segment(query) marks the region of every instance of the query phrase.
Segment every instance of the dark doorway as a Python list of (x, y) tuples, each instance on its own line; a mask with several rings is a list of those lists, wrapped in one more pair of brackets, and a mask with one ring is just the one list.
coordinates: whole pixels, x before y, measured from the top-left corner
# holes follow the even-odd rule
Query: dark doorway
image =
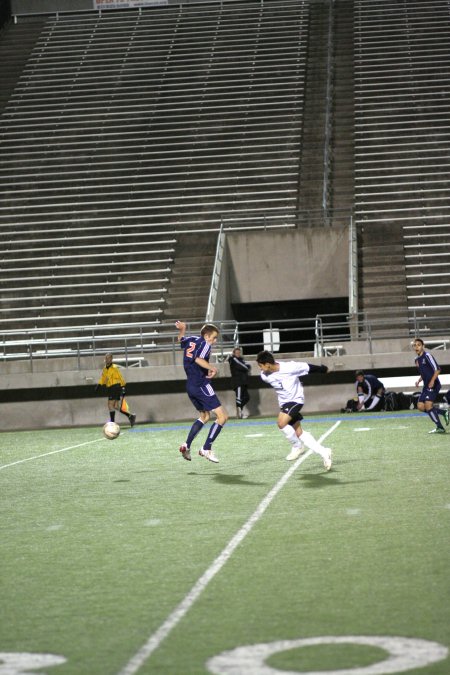
[[(265, 347), (264, 331), (271, 327), (279, 334), (279, 349), (270, 349), (270, 351), (291, 352), (314, 352), (315, 336), (315, 316), (320, 315), (340, 314), (340, 317), (330, 317), (327, 321), (327, 325), (331, 324), (328, 330), (332, 330), (332, 323), (342, 323), (343, 317), (348, 310), (348, 297), (330, 298), (237, 304), (232, 305), (235, 320), (240, 324), (239, 339), (241, 345), (247, 354), (257, 352), (267, 347), (267, 333)], [(343, 336), (349, 334), (348, 329), (340, 327), (339, 330)]]

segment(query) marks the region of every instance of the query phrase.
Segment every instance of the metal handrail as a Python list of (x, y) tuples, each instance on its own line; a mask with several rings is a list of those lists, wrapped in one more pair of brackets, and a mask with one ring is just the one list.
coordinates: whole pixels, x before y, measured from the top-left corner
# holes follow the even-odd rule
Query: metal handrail
[(206, 321), (210, 321), (214, 320), (214, 317), (217, 299), (224, 252), (225, 244), (225, 235), (223, 231), (223, 223), (221, 223), (220, 229), (218, 234), (214, 264), (207, 307), (206, 317)]
[[(239, 344), (246, 354), (254, 354), (261, 350), (266, 340), (270, 351), (306, 353), (311, 356), (323, 357), (332, 346), (358, 341), (366, 344), (367, 351), (372, 354), (374, 350), (374, 341), (378, 336), (377, 332), (388, 331), (391, 338), (408, 339), (419, 335), (426, 338), (446, 336), (447, 332), (448, 318), (430, 315), (424, 317), (414, 312), (407, 320), (407, 327), (395, 329), (395, 320), (399, 313), (399, 308), (393, 308), (381, 319), (369, 319), (363, 311), (351, 317), (347, 314), (324, 314), (313, 317), (240, 322), (233, 320), (215, 321), (221, 333), (215, 352), (217, 360), (224, 360), (235, 345)], [(173, 364), (178, 361), (179, 348), (175, 326), (171, 323), (148, 322), (143, 324), (129, 323), (93, 326), (84, 326), (80, 328), (31, 329), (20, 331), (3, 331), (0, 335), (0, 361), (17, 360), (31, 361), (59, 357), (76, 357), (80, 369), (82, 357), (96, 357), (111, 351), (116, 355), (123, 355), (125, 362), (138, 356), (143, 360), (153, 354), (164, 352), (172, 353)], [(187, 325), (187, 331), (198, 335), (203, 322), (192, 322)]]

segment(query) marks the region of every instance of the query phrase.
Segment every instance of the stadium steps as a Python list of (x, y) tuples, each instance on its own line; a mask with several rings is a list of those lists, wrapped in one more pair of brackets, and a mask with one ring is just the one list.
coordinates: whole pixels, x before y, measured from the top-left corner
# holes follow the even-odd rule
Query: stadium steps
[(179, 319), (192, 322), (201, 322), (205, 321), (217, 244), (217, 234), (186, 234), (178, 238), (171, 278), (163, 310), (162, 321), (173, 321)]
[(8, 101), (34, 47), (37, 39), (45, 23), (44, 17), (28, 17), (23, 19), (17, 24), (10, 22), (3, 27), (0, 33), (0, 61), (2, 65), (0, 96), (0, 113), (2, 113)]
[[(450, 328), (450, 295), (446, 287), (450, 274), (450, 251), (443, 234), (449, 227), (450, 170), (446, 150), (450, 141), (450, 102), (444, 93), (450, 91), (450, 62), (448, 58), (448, 36), (450, 32), (450, 21), (447, 4), (441, 0), (417, 0), (413, 3), (388, 3), (377, 1), (354, 0), (355, 59), (355, 222), (363, 249), (370, 233), (380, 233), (378, 248), (361, 251), (360, 286), (360, 308), (372, 312), (374, 303), (382, 304), (382, 293), (376, 293), (377, 267), (380, 283), (390, 280), (385, 292), (385, 308), (387, 317), (393, 302), (397, 304), (402, 327), (405, 310), (410, 325), (421, 318), (437, 317), (439, 325), (434, 328), (447, 332)], [(392, 251), (383, 265), (382, 258), (391, 245)], [(404, 274), (404, 294), (399, 280)], [(389, 23), (384, 19), (387, 8), (389, 12)], [(403, 261), (400, 251), (403, 246)]]
[(333, 53), (334, 75), (332, 79), (330, 160), (328, 182), (328, 211), (324, 214), (323, 203), (324, 179), (324, 149), (325, 141), (328, 52), (329, 5), (320, 3), (310, 4), (310, 34), (306, 78), (303, 134), (299, 178), (300, 223), (308, 225), (339, 224), (348, 224), (353, 202), (353, 82), (352, 43), (353, 39), (352, 4), (349, 0), (339, 0), (335, 5), (333, 24)]
[[(170, 294), (174, 256), (169, 246), (150, 246), (150, 242), (200, 230), (216, 235), (222, 223), (229, 229), (256, 227), (294, 227), (297, 223), (299, 153), (301, 144), (309, 5), (292, 0), (264, 1), (141, 8), (137, 11), (63, 13), (43, 19), (27, 47), (27, 57), (5, 107), (1, 123), (2, 141), (0, 230), (2, 286), (8, 292), (22, 276), (31, 289), (26, 295), (30, 316), (36, 308), (36, 326), (44, 326), (46, 312), (52, 327), (59, 320), (78, 327), (82, 320), (98, 322), (91, 308), (82, 313), (66, 288), (78, 269), (82, 279), (91, 278), (99, 287), (90, 286), (85, 300), (86, 308), (96, 304), (107, 321), (142, 320), (141, 285), (134, 301), (125, 302), (136, 279), (145, 282), (144, 268), (164, 269), (170, 285), (157, 312), (175, 310), (176, 281)], [(104, 293), (104, 279), (123, 284), (122, 294)], [(20, 327), (33, 321), (24, 316), (22, 322), (2, 314), (3, 325)], [(107, 264), (107, 233), (117, 243), (111, 261)], [(206, 258), (192, 272), (199, 280), (210, 263)], [(12, 41), (19, 35), (20, 23), (9, 28)], [(51, 287), (42, 304), (42, 285)], [(105, 296), (116, 299), (118, 304), (110, 308)], [(197, 283), (192, 292), (196, 303), (200, 289)], [(189, 308), (188, 298), (181, 308), (184, 315)], [(204, 312), (195, 304), (195, 318)]]
[(379, 326), (375, 330), (378, 337), (386, 337), (391, 333), (398, 332), (398, 328), (408, 330), (408, 322), (405, 263), (401, 227), (380, 227), (374, 228), (365, 226), (360, 232), (359, 251), (360, 309), (369, 319), (379, 320), (386, 318), (386, 311), (396, 307), (395, 327), (391, 331), (384, 325)]

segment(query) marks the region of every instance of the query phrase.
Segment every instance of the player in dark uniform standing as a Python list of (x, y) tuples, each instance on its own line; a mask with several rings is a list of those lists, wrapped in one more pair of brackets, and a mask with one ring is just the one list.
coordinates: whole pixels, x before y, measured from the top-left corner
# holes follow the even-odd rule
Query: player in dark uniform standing
[(425, 351), (424, 347), (424, 343), (422, 339), (416, 338), (413, 343), (413, 347), (416, 353), (415, 363), (420, 375), (419, 379), (416, 381), (415, 386), (419, 386), (422, 381), (423, 387), (417, 404), (417, 408), (422, 411), (427, 413), (436, 426), (430, 433), (445, 433), (445, 430), (440, 420), (440, 416), (444, 417), (446, 425), (448, 425), (450, 416), (448, 410), (441, 409), (433, 405), (441, 388), (441, 384), (439, 380), (440, 368), (438, 364), (430, 352)]
[(385, 390), (383, 383), (374, 375), (370, 374), (366, 374), (359, 369), (356, 373), (356, 391), (358, 398), (357, 411), (372, 411), (379, 410), (382, 406)]
[(248, 391), (248, 378), (251, 368), (250, 364), (246, 362), (242, 356), (241, 350), (239, 347), (235, 347), (228, 359), (231, 373), (232, 382), (232, 386), (235, 393), (236, 401), (236, 416), (239, 418), (244, 418), (248, 417), (248, 413), (245, 410), (245, 405), (249, 402), (250, 398)]
[(190, 447), (195, 438), (209, 420), (212, 411), (217, 418), (211, 426), (205, 443), (199, 451), (199, 455), (215, 463), (219, 461), (212, 449), (212, 445), (221, 431), (228, 418), (227, 412), (218, 398), (211, 384), (211, 380), (217, 373), (217, 369), (209, 363), (212, 345), (216, 343), (219, 332), (218, 328), (212, 324), (205, 324), (198, 335), (185, 336), (186, 324), (179, 320), (175, 324), (179, 331), (178, 339), (181, 347), (184, 351), (183, 363), (187, 378), (187, 393), (196, 410), (200, 413), (198, 419), (193, 423), (186, 440), (180, 447), (180, 451), (185, 460), (191, 461)]

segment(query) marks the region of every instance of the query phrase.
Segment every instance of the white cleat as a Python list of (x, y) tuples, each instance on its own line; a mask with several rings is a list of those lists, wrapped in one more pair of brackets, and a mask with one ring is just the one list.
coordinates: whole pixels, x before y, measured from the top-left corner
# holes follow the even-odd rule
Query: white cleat
[(191, 455), (190, 450), (187, 446), (186, 443), (184, 443), (180, 446), (179, 450), (184, 459), (188, 461), (191, 461)]
[(323, 457), (323, 464), (326, 471), (330, 470), (332, 466), (332, 453), (331, 449), (327, 448), (324, 448), (327, 454)]
[(219, 463), (219, 460), (215, 455), (212, 449), (206, 450), (208, 449), (201, 448), (199, 451), (199, 455), (203, 457), (214, 463)]
[(301, 455), (305, 452), (305, 450), (304, 446), (300, 445), (301, 446), (293, 447), (292, 449), (288, 455), (286, 456), (286, 460), (289, 461), (293, 461), (295, 460)]

